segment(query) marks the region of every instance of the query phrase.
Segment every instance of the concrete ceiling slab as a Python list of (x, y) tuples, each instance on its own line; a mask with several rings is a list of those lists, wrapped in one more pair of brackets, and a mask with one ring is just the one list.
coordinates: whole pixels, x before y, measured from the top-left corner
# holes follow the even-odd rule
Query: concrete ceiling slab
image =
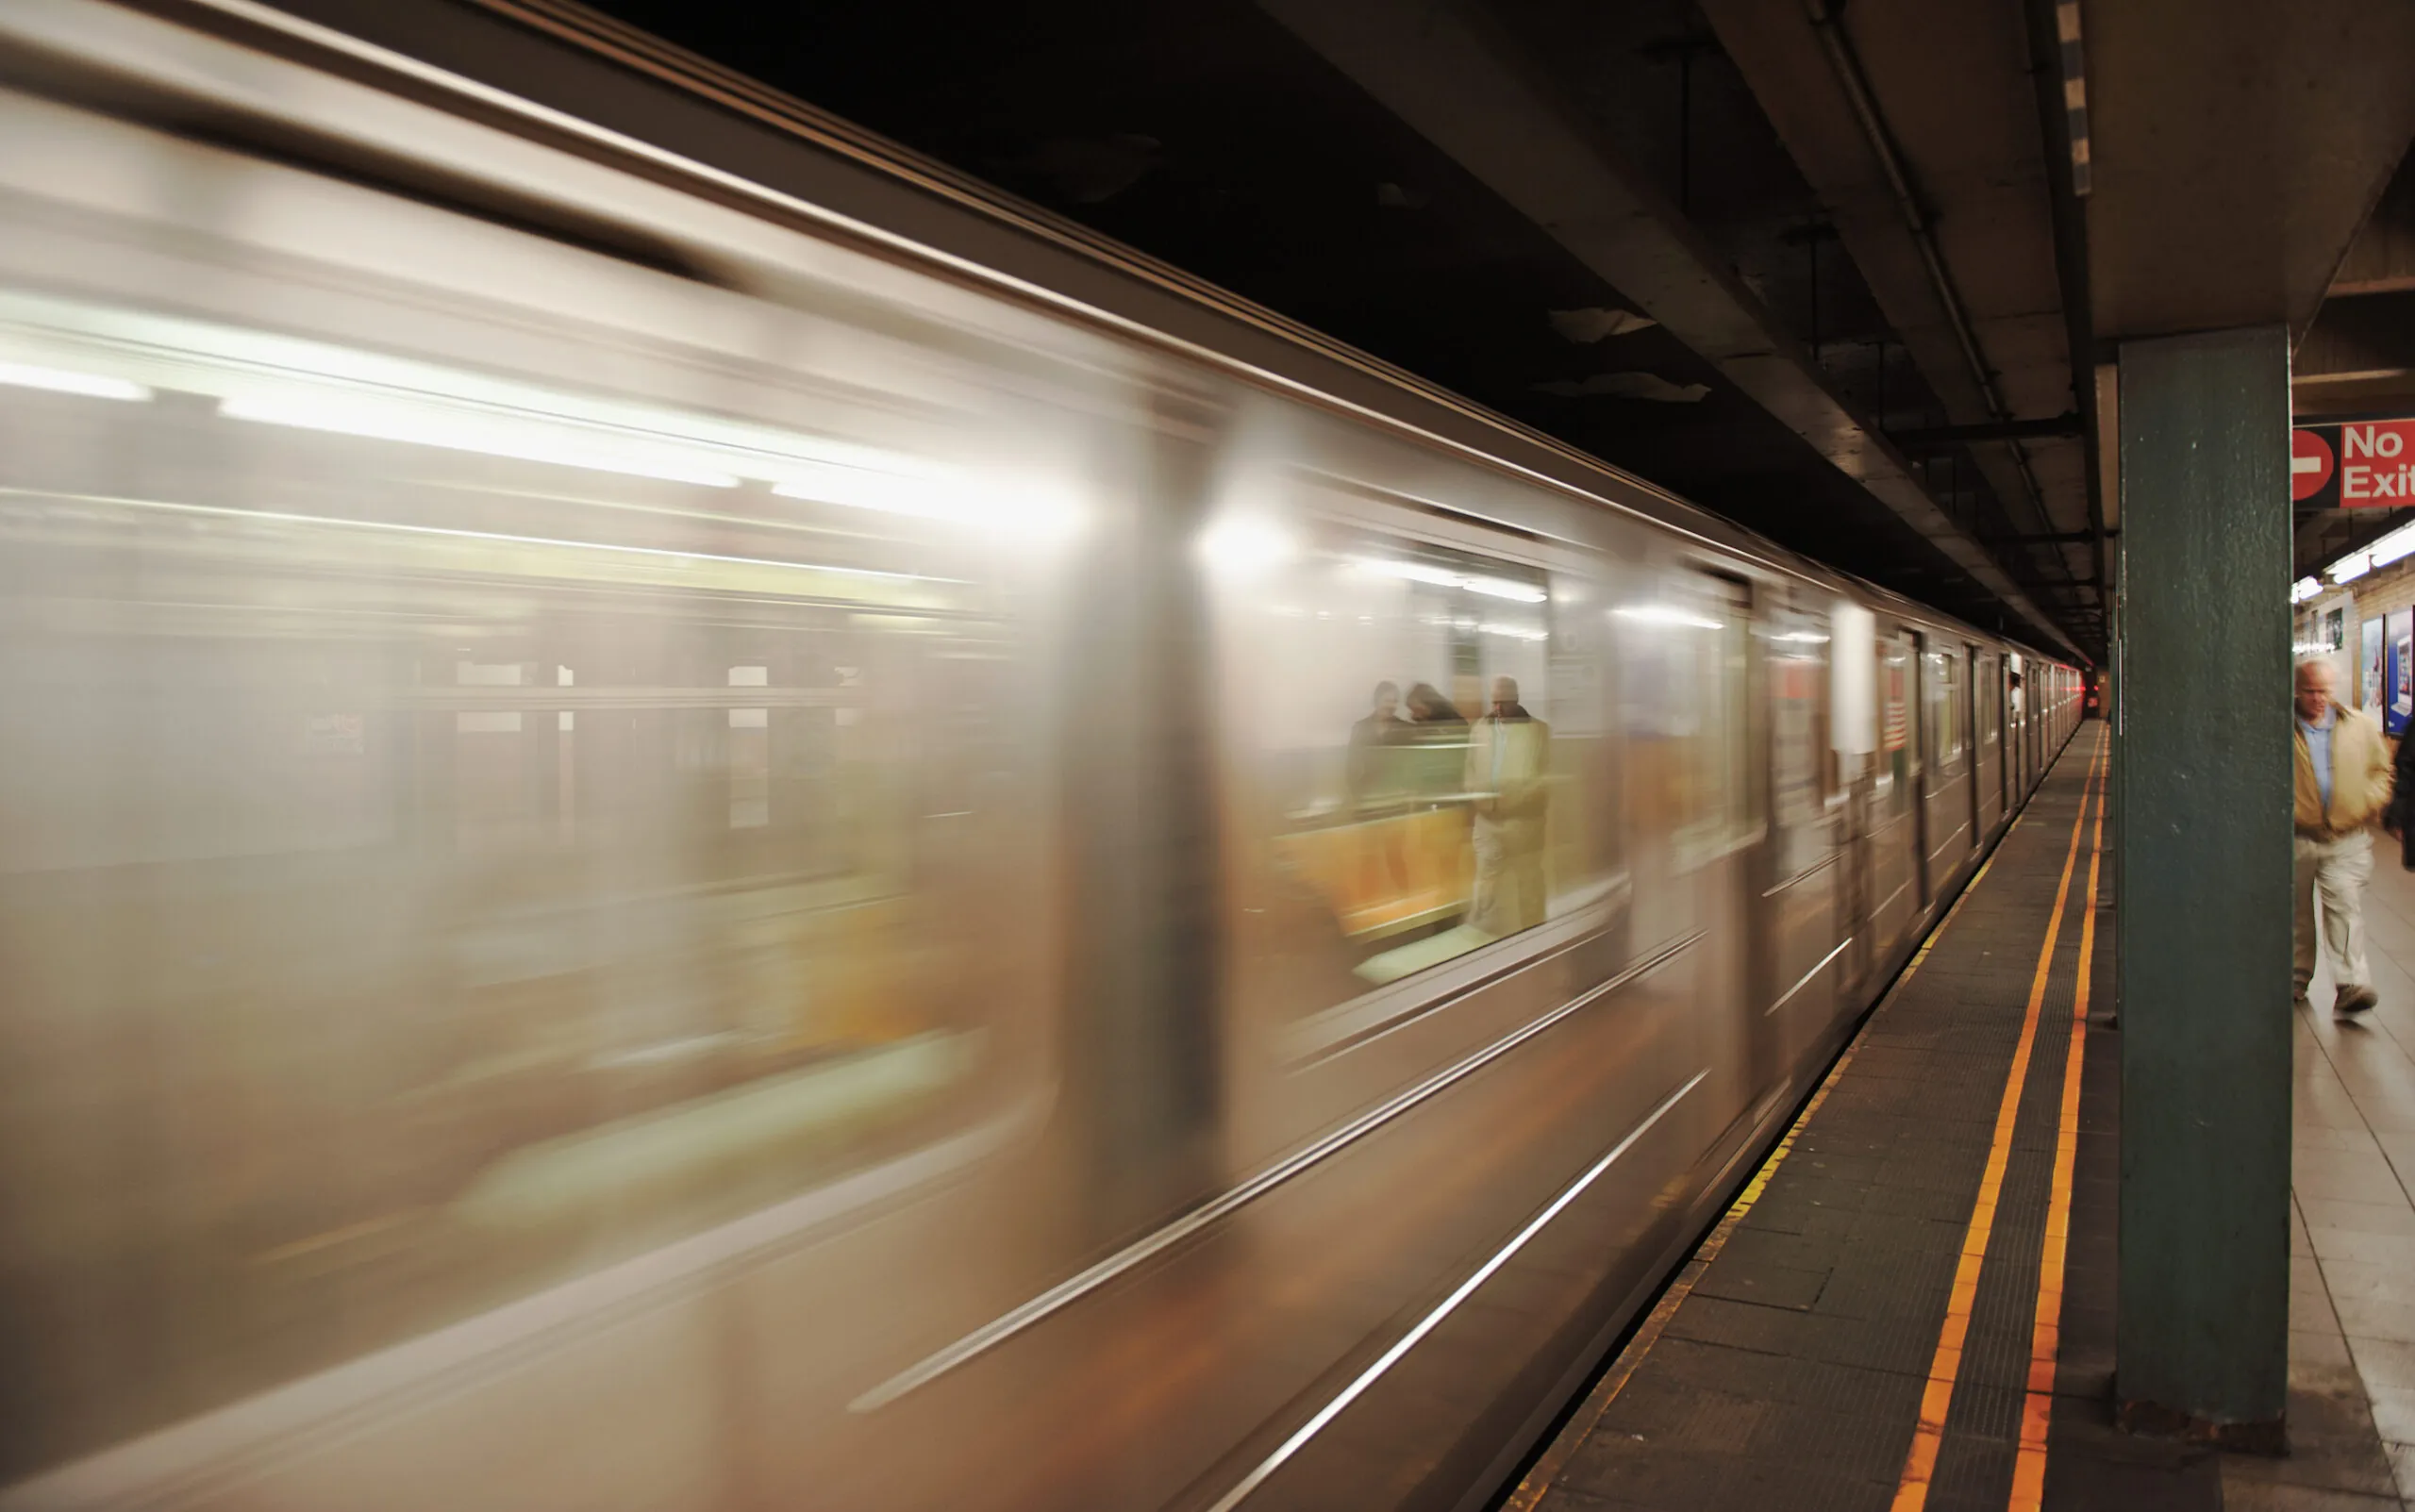
[[(1706, 16), (1822, 200), (1888, 320), (1957, 424), (2051, 417), (2075, 408), (2074, 372), (2023, 8), (2001, 0), (1856, 0), (1850, 8), (1798, 0), (1701, 0)], [(2090, 523), (2089, 467), (2041, 469), (2036, 442), (1974, 446), (1973, 457), (1997, 495), (2038, 534), (2083, 531)], [(1857, 108), (1856, 89), (1866, 91), (1945, 274), (1941, 290), (1887, 159)], [(1822, 24), (1835, 29), (1859, 77), (1848, 80)], [(2086, 554), (2048, 548), (2067, 581)]]
[(1388, 0), (1260, 0), (1267, 12), (1567, 248), (1888, 507), (1957, 567), (2058, 644), (2068, 644), (2063, 628), (2013, 582), (1990, 552), (1945, 514), (1904, 458), (1830, 390), (1802, 347), (1773, 323), (1760, 302), (1644, 173), (1621, 160), (1544, 71), (1481, 16), (1458, 5), (1404, 7)]
[(2300, 336), (2313, 321), (2342, 256), (2415, 136), (2415, 5), (2353, 0), (2300, 0), (2283, 8), (2263, 0), (2105, 0), (2082, 9), (2094, 190), (2088, 213), (2093, 325), (2100, 339), (2139, 337), (2281, 322)]

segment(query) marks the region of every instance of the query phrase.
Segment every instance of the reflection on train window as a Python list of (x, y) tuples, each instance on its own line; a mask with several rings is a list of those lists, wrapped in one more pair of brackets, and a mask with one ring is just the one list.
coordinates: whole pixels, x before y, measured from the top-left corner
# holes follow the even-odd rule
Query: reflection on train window
[[(808, 485), (808, 442), (664, 407), (617, 431), (583, 398), (423, 369), (407, 393), (364, 380), (371, 355), (285, 341), (274, 403), (235, 355), (255, 334), (0, 296), (0, 336), (95, 384), (0, 388), (0, 516), (8, 652), (0, 662), (0, 1186), (10, 1205), (0, 1321), (44, 1398), (12, 1404), (3, 1468), (22, 1469), (329, 1364), (784, 1198), (996, 1114), (1001, 1078), (1045, 993), (1050, 785), (1026, 603), (1039, 565), (973, 543), (949, 520)], [(308, 361), (348, 376), (309, 387)]]
[(1265, 531), (1246, 565), (1209, 542), (1219, 585), (1224, 722), (1230, 739), (1241, 968), (1252, 999), (1312, 1013), (1601, 901), (1617, 857), (1618, 835), (1598, 633), (1581, 633), (1589, 586), (1465, 549), (1335, 522), (1318, 522), (1299, 533)]
[(1882, 748), (1874, 785), (1886, 818), (1900, 818), (1910, 811), (1909, 687), (1910, 651), (1906, 638), (1899, 634), (1880, 642), (1880, 690), (1883, 702)]
[(1773, 614), (1769, 661), (1773, 789), (1777, 852), (1776, 875), (1781, 879), (1792, 878), (1827, 859), (1830, 840), (1826, 811), (1828, 654), (1829, 640), (1819, 618), (1786, 606)]
[(1688, 573), (1660, 579), (1653, 593), (1614, 608), (1629, 743), (1631, 827), (1637, 834), (1668, 828), (1679, 871), (1690, 871), (1725, 853), (1750, 833), (1756, 816), (1749, 776), (1748, 665), (1752, 628), (1743, 589), (1725, 581)]
[(1997, 659), (1993, 654), (1982, 653), (1976, 659), (1974, 679), (1974, 690), (1980, 743), (1990, 746), (2000, 744), (2000, 684), (1997, 670)]
[(1928, 761), (1941, 775), (1956, 769), (1965, 750), (1963, 703), (1960, 683), (1960, 654), (1953, 651), (1933, 651), (1925, 653), (1924, 714)]

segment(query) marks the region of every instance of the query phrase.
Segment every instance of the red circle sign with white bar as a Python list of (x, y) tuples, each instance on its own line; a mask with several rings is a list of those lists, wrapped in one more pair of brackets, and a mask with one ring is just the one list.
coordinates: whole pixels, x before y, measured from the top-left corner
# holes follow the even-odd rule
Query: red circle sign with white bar
[(2293, 502), (2307, 500), (2322, 490), (2330, 480), (2334, 470), (2335, 460), (2331, 445), (2323, 436), (2311, 430), (2296, 429), (2291, 432), (2291, 497)]

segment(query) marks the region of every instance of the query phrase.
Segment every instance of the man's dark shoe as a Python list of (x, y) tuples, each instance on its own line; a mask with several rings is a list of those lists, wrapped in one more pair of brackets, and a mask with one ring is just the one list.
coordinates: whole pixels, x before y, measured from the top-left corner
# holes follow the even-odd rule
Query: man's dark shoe
[(2335, 1001), (2335, 1014), (2341, 1016), (2353, 1016), (2369, 1010), (2378, 1004), (2378, 994), (2370, 987), (2358, 986), (2340, 989)]

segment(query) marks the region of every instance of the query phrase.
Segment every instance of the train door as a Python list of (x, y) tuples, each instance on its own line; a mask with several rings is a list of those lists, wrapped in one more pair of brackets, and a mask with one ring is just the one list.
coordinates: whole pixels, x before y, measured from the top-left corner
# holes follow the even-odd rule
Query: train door
[(2018, 801), (2017, 756), (2010, 686), (2011, 653), (2006, 652), (1998, 659), (1996, 676), (1996, 698), (1998, 708), (2000, 773), (2000, 789), (2004, 819), (2008, 821)]
[(2030, 766), (2028, 752), (2024, 659), (2017, 653), (2007, 653), (2007, 750), (2009, 762), (2007, 789), (2010, 800), (2016, 806), (2026, 797)]
[(1840, 909), (1838, 833), (1841, 799), (1831, 748), (1830, 615), (1798, 590), (1773, 593), (1759, 625), (1770, 824), (1757, 878), (1756, 936), (1765, 967), (1757, 992), (1762, 1033), (1781, 1072), (1810, 1049), (1834, 1018), (1849, 929)]
[(1919, 817), (1916, 802), (1918, 747), (1911, 738), (1913, 659), (1908, 633), (1898, 627), (1877, 638), (1874, 652), (1878, 736), (1865, 834), (1868, 915), (1874, 958), (1882, 959), (1917, 914), (1923, 900), (1918, 879)]
[(2048, 748), (2045, 732), (2049, 695), (2045, 677), (2046, 670), (2032, 662), (2032, 673), (2028, 686), (2024, 688), (2024, 751), (2026, 758), (2025, 777), (2029, 789), (2034, 790), (2041, 775)]
[(2035, 789), (2041, 767), (2040, 757), (2044, 748), (2043, 739), (2045, 698), (2041, 669), (2033, 661), (2028, 667), (2023, 690), (2023, 732), (2024, 793)]
[(1975, 850), (1984, 836), (1978, 707), (1980, 701), (1980, 682), (1978, 674), (1978, 647), (1966, 642), (1957, 652), (1957, 662), (1962, 677), (1957, 718), (1964, 736), (1966, 745), (1964, 790), (1965, 815), (1970, 825), (1969, 845)]
[(2005, 812), (2004, 755), (2002, 740), (2002, 675), (1999, 656), (1993, 652), (1974, 646), (1972, 685), (1974, 706), (1975, 773), (1978, 833), (1981, 838), (1992, 832)]
[(1774, 1089), (1782, 1068), (1780, 1047), (1762, 1024), (1776, 970), (1760, 905), (1775, 866), (1766, 821), (1770, 801), (1767, 721), (1757, 716), (1765, 706), (1765, 671), (1755, 646), (1760, 635), (1755, 591), (1748, 584), (1716, 572), (1690, 572), (1661, 590), (1680, 602), (1692, 686), (1700, 701), (1690, 713), (1693, 738), (1682, 755), (1689, 792), (1684, 822), (1673, 840), (1676, 873), (1688, 878), (1707, 962), (1733, 962), (1740, 968), (1723, 979), (1715, 969), (1702, 976), (1705, 1005), (1731, 1005), (1741, 1063), (1747, 1067), (1746, 1097), (1756, 1100)]
[(2053, 668), (2042, 666), (2039, 669), (2036, 714), (2032, 720), (2032, 776), (2034, 784), (2044, 771), (2053, 750), (2052, 726), (2054, 708)]
[(1972, 819), (1964, 669), (1960, 648), (1923, 636), (1921, 673), (1924, 834), (1924, 882), (1928, 897), (1940, 897), (1970, 848)]

